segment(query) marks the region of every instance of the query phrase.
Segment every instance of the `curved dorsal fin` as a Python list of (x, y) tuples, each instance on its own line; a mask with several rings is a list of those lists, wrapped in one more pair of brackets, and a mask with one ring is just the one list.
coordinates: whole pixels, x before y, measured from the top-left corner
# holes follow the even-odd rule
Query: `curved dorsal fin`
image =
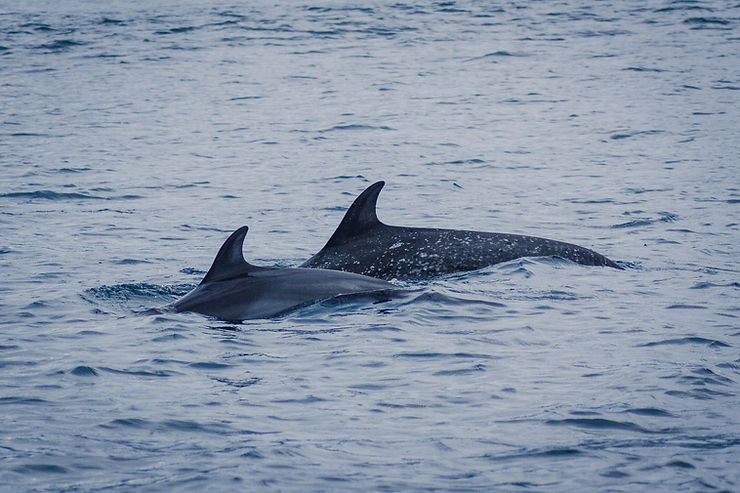
[(201, 284), (208, 282), (223, 280), (246, 274), (251, 270), (252, 266), (246, 262), (242, 254), (243, 243), (248, 230), (248, 226), (242, 226), (231, 234), (221, 247), (211, 267), (201, 282)]
[(325, 247), (333, 246), (343, 244), (367, 230), (383, 224), (377, 219), (376, 206), (378, 196), (385, 183), (384, 181), (378, 181), (370, 186), (357, 197), (345, 214), (341, 222), (332, 236), (327, 243)]

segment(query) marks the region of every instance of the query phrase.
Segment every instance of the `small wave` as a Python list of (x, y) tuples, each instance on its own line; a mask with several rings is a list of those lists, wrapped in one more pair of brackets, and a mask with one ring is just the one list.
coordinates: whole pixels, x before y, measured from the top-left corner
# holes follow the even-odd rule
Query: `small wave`
[(310, 395), (306, 397), (301, 399), (287, 399), (273, 400), (270, 402), (284, 404), (282, 403), (295, 404), (309, 404), (321, 402), (325, 402), (327, 400), (322, 398)]
[(105, 17), (103, 17), (100, 21), (99, 23), (103, 25), (124, 25), (125, 21), (122, 20)]
[(428, 405), (417, 403), (399, 404), (395, 403), (383, 402), (379, 402), (376, 404), (380, 407), (383, 407), (393, 409), (421, 409), (429, 407)]
[(357, 304), (380, 304), (390, 301), (395, 298), (406, 296), (406, 293), (400, 289), (387, 289), (364, 292), (338, 295), (322, 300), (315, 302), (308, 302), (301, 306), (288, 309), (285, 314), (294, 312), (305, 309), (306, 313), (310, 312), (315, 308), (319, 308), (343, 306), (351, 307)]
[(289, 75), (291, 76), (287, 76), (283, 77), (286, 79), (305, 80), (315, 80), (319, 79), (317, 77), (300, 75)]
[[(705, 367), (701, 367), (693, 370), (692, 373), (706, 377), (712, 377), (706, 379), (707, 383), (734, 383), (731, 379), (720, 375), (710, 369)], [(721, 381), (719, 382), (715, 381), (714, 379)]]
[(486, 359), (488, 360), (496, 358), (493, 356), (488, 354), (466, 353), (452, 353), (430, 352), (404, 352), (392, 355), (396, 358), (431, 359)]
[(329, 128), (317, 131), (320, 133), (325, 133), (337, 131), (356, 131), (379, 130), (392, 131), (396, 129), (386, 126), (378, 126), (358, 124), (350, 124), (346, 125), (339, 125)]
[(47, 405), (51, 403), (46, 400), (39, 398), (28, 397), (12, 396), (7, 397), (0, 397), (0, 405), (15, 405), (20, 404), (24, 405), (28, 404), (32, 405), (43, 404)]
[(623, 411), (626, 413), (634, 414), (643, 416), (660, 417), (668, 417), (675, 418), (676, 416), (667, 411), (661, 409), (655, 408), (633, 408)]
[(311, 6), (304, 6), (303, 9), (312, 12), (328, 13), (335, 12), (360, 12), (368, 14), (371, 14), (375, 12), (374, 8), (368, 7), (357, 7), (349, 6), (345, 7)]
[(482, 364), (478, 364), (468, 368), (463, 368), (448, 370), (440, 370), (432, 374), (435, 376), (453, 376), (468, 375), (483, 371), (486, 371), (486, 366)]
[(495, 461), (508, 460), (531, 459), (550, 458), (564, 458), (571, 457), (583, 454), (583, 452), (577, 449), (564, 447), (566, 448), (536, 449), (520, 452), (522, 453), (500, 455), (486, 454), (482, 456), (483, 458)]
[(100, 367), (99, 369), (106, 372), (116, 374), (133, 376), (150, 377), (168, 377), (179, 374), (177, 372), (164, 370), (155, 371), (137, 370), (121, 370), (105, 367)]
[(610, 470), (599, 474), (600, 476), (608, 478), (613, 478), (620, 479), (625, 478), (630, 476), (631, 475), (627, 473), (622, 471), (616, 470)]
[(59, 173), (80, 173), (93, 170), (92, 169), (92, 168), (87, 167), (77, 168), (63, 167), (65, 168), (60, 168), (56, 171)]
[(181, 27), (177, 27), (165, 30), (155, 31), (154, 35), (155, 34), (160, 35), (166, 35), (184, 33), (194, 31), (201, 28), (198, 26), (183, 26)]
[(706, 11), (711, 10), (710, 8), (697, 5), (681, 5), (677, 6), (671, 6), (658, 9), (655, 10), (656, 13), (665, 12), (680, 11), (701, 10)]
[(660, 217), (656, 218), (638, 218), (627, 222), (614, 225), (609, 227), (613, 229), (618, 229), (638, 227), (646, 226), (657, 223), (662, 222), (675, 222), (680, 217), (676, 214), (665, 212), (660, 212)]
[(120, 58), (125, 56), (125, 55), (102, 52), (97, 54), (85, 55), (84, 58), (99, 59), (107, 59)]
[(488, 59), (497, 58), (520, 57), (527, 57), (531, 55), (524, 53), (514, 53), (504, 50), (498, 50), (500, 51), (491, 52), (480, 56), (469, 58), (464, 60), (464, 62), (467, 62)]
[[(35, 366), (39, 363), (33, 361), (11, 360), (0, 360), (0, 368), (12, 367), (31, 366)], [(23, 312), (19, 315), (25, 316), (34, 317), (28, 312)]]
[(192, 368), (201, 369), (213, 369), (218, 370), (232, 367), (231, 365), (213, 362), (197, 362), (195, 363), (190, 363), (188, 366)]
[(403, 330), (399, 328), (394, 326), (378, 325), (373, 325), (357, 329), (361, 332), (383, 332), (387, 331), (394, 332), (403, 332)]
[(119, 418), (98, 426), (109, 429), (120, 428), (154, 429), (160, 431), (193, 432), (198, 432), (221, 435), (234, 434), (266, 434), (272, 432), (260, 432), (248, 430), (236, 430), (229, 426), (222, 423), (210, 423), (202, 424), (194, 421), (182, 420), (168, 420), (158, 423), (139, 418)]
[(90, 288), (84, 292), (97, 299), (103, 300), (126, 301), (137, 298), (177, 297), (182, 296), (191, 290), (193, 286), (182, 284), (178, 285), (166, 286), (144, 283), (133, 283), (129, 284), (105, 285), (98, 288)]
[(654, 72), (658, 73), (666, 71), (662, 69), (637, 66), (631, 66), (623, 69), (621, 69), (625, 71), (646, 72)]
[(646, 131), (637, 131), (621, 133), (615, 133), (610, 136), (610, 139), (615, 140), (620, 140), (634, 137), (638, 136), (653, 135), (663, 133), (663, 130), (648, 130)]
[(474, 159), (459, 160), (439, 162), (428, 162), (424, 164), (427, 166), (443, 166), (452, 165), (456, 166), (467, 165), (476, 165), (477, 168), (482, 167), (479, 165), (487, 165), (486, 161), (476, 158), (472, 158)]
[(123, 259), (115, 261), (114, 263), (118, 265), (131, 265), (144, 264), (151, 263), (150, 261), (139, 259), (132, 259), (126, 258), (128, 259)]
[(262, 381), (262, 379), (257, 377), (236, 380), (228, 378), (213, 378), (213, 380), (227, 385), (232, 387), (239, 388), (243, 388), (251, 386), (256, 384)]
[(667, 307), (665, 308), (670, 309), (707, 309), (707, 306), (698, 305), (684, 304), (674, 304)]
[(726, 368), (734, 370), (740, 371), (740, 360), (738, 360), (734, 362), (730, 362), (720, 363), (716, 365), (721, 368)]
[(69, 473), (67, 469), (61, 466), (53, 464), (26, 464), (21, 466), (15, 467), (13, 470), (18, 473), (34, 475), (40, 473), (63, 474)]
[(640, 432), (643, 433), (650, 433), (652, 432), (634, 423), (625, 421), (626, 422), (617, 421), (601, 418), (567, 418), (560, 420), (549, 420), (544, 423), (555, 426), (573, 426), (581, 428), (598, 429), (609, 429)]
[(88, 366), (78, 366), (69, 372), (72, 374), (78, 376), (82, 376), (86, 377), (91, 376), (96, 376), (98, 375), (97, 371), (93, 368)]
[(717, 17), (690, 17), (683, 21), (684, 24), (699, 25), (729, 25), (731, 21)]
[(665, 464), (666, 467), (671, 467), (683, 469), (695, 469), (695, 466), (687, 462), (678, 460), (674, 460)]
[[(640, 194), (658, 192), (668, 192), (674, 189), (669, 187), (659, 188), (632, 187), (628, 187), (624, 189), (625, 192), (638, 195)], [(661, 213), (664, 214), (669, 214), (667, 213)]]
[(36, 47), (37, 49), (46, 50), (57, 52), (65, 51), (77, 46), (82, 46), (87, 43), (72, 40), (70, 39), (62, 39), (60, 40), (56, 40), (50, 43), (43, 44)]
[[(174, 333), (168, 333), (168, 334), (156, 337), (151, 341), (156, 342), (170, 342), (176, 340), (188, 339), (187, 338), (187, 337), (180, 334)], [(162, 313), (158, 313), (156, 314), (160, 314)]]
[(387, 389), (393, 385), (382, 384), (376, 383), (365, 383), (363, 384), (359, 384), (351, 385), (350, 388), (355, 390), (370, 391), (378, 391)]
[(616, 29), (611, 30), (585, 30), (577, 33), (579, 36), (588, 38), (595, 37), (620, 36), (633, 34), (631, 32), (626, 30)]
[(120, 418), (114, 420), (107, 424), (102, 424), (98, 426), (105, 428), (116, 428), (120, 427), (131, 428), (144, 428), (150, 426), (151, 424), (150, 422), (144, 419), (138, 418)]
[(578, 199), (566, 199), (567, 202), (575, 204), (609, 204), (614, 203), (614, 200), (610, 198), (598, 199), (589, 199), (583, 200), (585, 199), (576, 198)]
[(13, 192), (0, 194), (0, 197), (11, 198), (25, 198), (29, 199), (54, 200), (102, 200), (106, 199), (104, 197), (96, 196), (80, 193), (63, 193), (46, 190), (38, 190), (40, 191), (26, 192)]
[(430, 302), (436, 305), (450, 305), (454, 306), (473, 305), (481, 305), (494, 308), (502, 308), (507, 306), (501, 303), (486, 300), (449, 295), (434, 291), (430, 291), (423, 293), (405, 304), (410, 304), (426, 302)]
[(161, 423), (160, 427), (164, 429), (173, 430), (179, 432), (200, 432), (223, 435), (234, 433), (234, 429), (222, 423), (202, 424), (194, 421), (180, 420), (168, 420)]
[(695, 389), (689, 391), (678, 391), (676, 390), (666, 391), (665, 394), (673, 397), (684, 398), (690, 398), (698, 400), (708, 400), (713, 399), (716, 397), (730, 397), (734, 394), (703, 388)]
[(30, 28), (42, 32), (52, 32), (56, 30), (50, 26), (52, 25), (43, 23), (37, 22), (31, 22), (25, 23), (20, 25), (21, 28)]
[(712, 347), (732, 347), (729, 344), (716, 340), (699, 337), (686, 337), (682, 338), (676, 338), (642, 344), (636, 347), (650, 347), (664, 345), (678, 345), (693, 344), (706, 345)]

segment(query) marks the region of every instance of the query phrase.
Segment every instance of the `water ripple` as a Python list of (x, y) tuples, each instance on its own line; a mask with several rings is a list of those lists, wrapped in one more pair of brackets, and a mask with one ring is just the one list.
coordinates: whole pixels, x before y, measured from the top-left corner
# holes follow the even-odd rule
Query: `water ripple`
[(688, 337), (667, 339), (660, 341), (651, 342), (639, 345), (636, 347), (650, 347), (664, 345), (679, 345), (692, 344), (705, 345), (711, 347), (731, 347), (731, 345), (717, 340), (710, 339), (699, 337), (692, 336)]
[[(174, 2), (43, 3), (16, 2), (0, 14), (0, 186), (0, 391), (2, 491), (177, 491), (181, 490), (384, 491), (737, 490), (740, 380), (737, 244), (740, 192), (737, 177), (737, 7), (721, 1), (611, 2), (452, 2), (295, 5), (278, 2)], [(256, 233), (245, 255), (270, 265), (295, 266), (324, 246), (357, 193), (379, 179), (395, 191), (380, 197), (379, 213), (388, 223), (529, 234), (581, 244), (636, 268), (609, 272), (549, 258), (518, 260), (468, 273), (399, 285), (404, 294), (325, 301), (278, 318), (231, 324), (160, 309), (197, 284), (232, 228), (245, 223)]]
[(556, 426), (572, 426), (580, 428), (603, 430), (614, 430), (631, 431), (643, 433), (657, 433), (657, 432), (646, 429), (632, 422), (623, 422), (600, 418), (568, 418), (559, 420), (548, 420), (545, 424)]
[(7, 396), (9, 397), (0, 397), (0, 405), (41, 405), (45, 406), (53, 404), (44, 399), (33, 397)]
[(86, 366), (78, 366), (69, 372), (74, 375), (86, 377), (91, 376), (96, 376), (98, 375), (97, 371), (93, 368)]

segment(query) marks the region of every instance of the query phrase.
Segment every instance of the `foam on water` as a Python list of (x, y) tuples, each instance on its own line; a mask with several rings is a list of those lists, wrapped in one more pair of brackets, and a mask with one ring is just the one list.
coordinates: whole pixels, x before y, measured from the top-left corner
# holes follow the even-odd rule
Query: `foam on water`
[[(66, 1), (9, 4), (0, 10), (0, 399), (0, 484), (9, 491), (184, 490), (374, 491), (378, 490), (733, 491), (740, 488), (740, 388), (738, 266), (738, 26), (740, 8), (724, 2), (471, 2), (280, 5), (273, 2), (107, 2), (104, 6)], [(199, 282), (226, 236), (244, 223), (251, 228), (244, 255), (257, 265), (296, 266), (321, 248), (356, 195), (372, 182), (387, 181), (379, 219), (392, 224), (529, 234), (580, 244), (621, 262), (626, 270), (587, 267), (556, 259), (520, 259), (472, 272), (404, 284), (404, 296), (338, 297), (270, 319), (231, 324), (198, 315), (160, 310)]]

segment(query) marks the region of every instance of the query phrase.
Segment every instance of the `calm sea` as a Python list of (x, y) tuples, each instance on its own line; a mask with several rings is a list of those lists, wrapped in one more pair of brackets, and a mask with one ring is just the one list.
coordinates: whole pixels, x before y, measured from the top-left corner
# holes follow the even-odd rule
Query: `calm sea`
[[(740, 137), (740, 3), (729, 1), (605, 1), (277, 2), (110, 0), (0, 1), (0, 491), (740, 491)], [(586, 267), (555, 259), (526, 259), (406, 286), (411, 294), (390, 301), (350, 300), (323, 302), (276, 319), (231, 324), (194, 314), (146, 315), (196, 286), (231, 230), (249, 225), (244, 256), (255, 265), (296, 266), (323, 246), (357, 193), (381, 178), (388, 183), (379, 199), (379, 217), (389, 224), (522, 233), (577, 243), (624, 263), (626, 270)]]

